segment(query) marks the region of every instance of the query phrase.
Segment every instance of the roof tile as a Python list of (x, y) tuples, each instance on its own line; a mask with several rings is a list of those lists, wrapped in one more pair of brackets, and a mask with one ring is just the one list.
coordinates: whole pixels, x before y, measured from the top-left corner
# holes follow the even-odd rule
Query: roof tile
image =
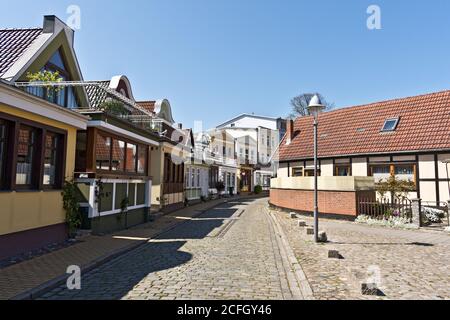
[[(359, 106), (341, 109), (321, 114), (319, 118), (319, 157), (328, 157), (396, 152), (420, 151), (450, 149), (450, 90), (436, 93), (375, 103)], [(294, 126), (294, 138), (290, 145), (286, 145), (286, 140), (282, 141), (280, 147), (280, 161), (313, 158), (313, 134), (311, 117), (301, 117), (296, 120)], [(400, 117), (397, 129), (393, 132), (380, 132), (386, 119)]]
[(0, 77), (2, 77), (13, 65), (42, 33), (43, 30), (40, 28), (32, 28), (28, 29), (0, 29)]

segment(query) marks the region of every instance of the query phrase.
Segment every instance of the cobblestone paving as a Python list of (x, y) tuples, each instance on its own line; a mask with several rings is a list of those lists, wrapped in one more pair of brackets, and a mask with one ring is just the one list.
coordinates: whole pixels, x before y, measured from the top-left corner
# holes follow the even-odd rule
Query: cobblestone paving
[[(312, 241), (312, 236), (307, 236), (304, 228), (298, 227), (298, 219), (291, 219), (287, 213), (274, 212), (282, 226), (302, 266), (317, 299), (398, 299), (402, 300), (411, 299), (450, 299), (450, 236), (443, 233), (420, 231), (399, 230), (359, 225), (349, 222), (336, 221), (321, 219), (320, 229), (327, 232), (330, 243), (323, 245), (315, 245)], [(379, 285), (381, 292), (386, 296), (374, 297), (361, 295), (361, 283), (373, 278), (378, 274), (381, 281)], [(338, 250), (344, 259), (328, 259), (328, 249)], [(311, 218), (299, 217), (311, 226), (313, 222)]]
[(82, 276), (82, 291), (70, 291), (62, 286), (44, 295), (43, 299), (190, 299), (290, 299), (290, 292), (280, 264), (280, 256), (272, 226), (264, 210), (267, 200), (237, 202), (229, 203), (207, 212), (198, 218), (186, 222), (137, 249), (106, 264), (87, 274)]

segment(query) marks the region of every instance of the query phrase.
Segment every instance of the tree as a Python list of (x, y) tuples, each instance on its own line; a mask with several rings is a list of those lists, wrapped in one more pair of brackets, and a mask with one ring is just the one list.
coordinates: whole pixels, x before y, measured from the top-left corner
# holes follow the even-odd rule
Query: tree
[[(311, 100), (315, 94), (311, 93), (305, 93), (295, 97), (291, 100), (292, 113), (289, 116), (289, 118), (294, 119), (298, 117), (309, 116), (308, 107)], [(320, 94), (318, 94), (322, 102), (326, 107), (326, 111), (328, 111), (334, 109), (334, 104), (332, 103), (328, 103), (324, 97)]]
[(376, 188), (381, 197), (381, 198), (385, 199), (386, 195), (390, 195), (391, 199), (399, 201), (402, 201), (408, 198), (408, 193), (413, 192), (415, 188), (415, 184), (413, 181), (409, 180), (398, 179), (396, 176), (390, 176), (388, 179), (382, 180), (376, 184)]

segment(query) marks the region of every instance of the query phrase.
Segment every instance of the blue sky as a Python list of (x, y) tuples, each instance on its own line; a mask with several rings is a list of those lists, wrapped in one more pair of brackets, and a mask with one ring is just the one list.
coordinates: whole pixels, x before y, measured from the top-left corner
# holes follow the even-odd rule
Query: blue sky
[[(245, 112), (271, 116), (286, 116), (290, 111), (289, 102), (292, 97), (303, 92), (319, 92), (340, 107), (447, 89), (450, 78), (450, 2), (446, 0), (422, 1), (340, 0), (291, 1), (233, 0), (89, 1), (23, 0), (9, 2), (0, 13), (0, 27), (26, 27), (41, 26), (43, 14), (55, 14), (65, 21), (69, 15), (65, 11), (70, 4), (77, 4), (81, 9), (81, 29), (76, 32), (76, 49), (85, 79), (90, 80), (106, 79), (118, 74), (125, 74), (130, 78), (136, 98), (143, 99), (168, 98), (171, 102), (176, 122), (184, 122), (185, 127), (192, 127), (195, 120), (202, 120), (207, 128)], [(377, 4), (381, 7), (382, 30), (367, 30), (367, 6)]]

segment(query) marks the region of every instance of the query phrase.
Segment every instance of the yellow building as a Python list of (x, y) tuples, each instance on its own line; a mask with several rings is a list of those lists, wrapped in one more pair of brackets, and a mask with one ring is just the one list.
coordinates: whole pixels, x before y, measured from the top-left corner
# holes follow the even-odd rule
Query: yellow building
[(151, 205), (153, 211), (158, 211), (169, 212), (184, 207), (186, 199), (185, 184), (185, 162), (189, 160), (192, 156), (193, 148), (193, 138), (191, 132), (182, 129), (181, 125), (177, 126), (173, 118), (170, 102), (166, 99), (155, 101), (142, 101), (137, 103), (143, 108), (155, 114), (155, 130), (157, 126), (160, 133), (159, 146), (155, 146), (151, 147), (150, 156), (151, 161), (150, 170), (150, 175), (152, 176)]
[(63, 80), (72, 81), (80, 81), (82, 77), (73, 48), (73, 31), (54, 16), (45, 16), (43, 28), (31, 29), (12, 29), (0, 30), (0, 40), (8, 42), (0, 50), (0, 259), (33, 250), (52, 243), (64, 241), (68, 236), (61, 193), (64, 181), (72, 179), (75, 165), (75, 151), (77, 130), (86, 130), (87, 117), (75, 112), (69, 109), (87, 101), (84, 90), (64, 88), (57, 90), (51, 90), (44, 87), (22, 90), (18, 84), (23, 81), (28, 81), (27, 74), (45, 70), (53, 72), (57, 71)]

